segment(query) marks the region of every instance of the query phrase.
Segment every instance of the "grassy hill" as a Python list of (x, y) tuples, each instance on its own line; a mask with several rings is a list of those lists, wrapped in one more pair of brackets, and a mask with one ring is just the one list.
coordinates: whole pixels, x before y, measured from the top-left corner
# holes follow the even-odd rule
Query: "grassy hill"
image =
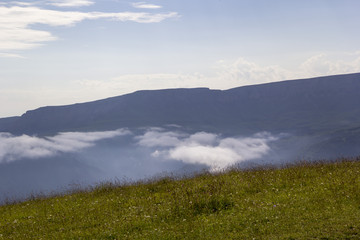
[(46, 198), (39, 198), (21, 203), (0, 206), (0, 239), (176, 239), (360, 239), (360, 158), (329, 163), (301, 164), (280, 169), (233, 170), (218, 174), (203, 174), (187, 179), (177, 179), (168, 178), (129, 185), (105, 184), (86, 191), (81, 191), (66, 195)]

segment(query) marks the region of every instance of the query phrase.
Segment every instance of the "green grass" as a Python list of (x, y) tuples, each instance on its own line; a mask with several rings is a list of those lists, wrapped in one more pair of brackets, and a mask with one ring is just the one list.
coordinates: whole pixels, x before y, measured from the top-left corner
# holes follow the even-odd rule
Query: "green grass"
[(168, 178), (130, 185), (105, 184), (92, 189), (67, 195), (36, 199), (20, 203), (9, 204), (0, 207), (0, 239), (171, 239), (360, 239), (360, 158), (347, 161), (340, 161), (332, 163), (301, 164), (280, 169), (261, 169), (245, 171), (233, 170), (219, 174), (203, 174), (191, 178), (176, 180)]

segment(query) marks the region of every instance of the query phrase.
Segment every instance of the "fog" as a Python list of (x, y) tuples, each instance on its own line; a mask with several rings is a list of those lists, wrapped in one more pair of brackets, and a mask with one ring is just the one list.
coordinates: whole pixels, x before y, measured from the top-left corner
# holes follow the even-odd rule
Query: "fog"
[(154, 158), (166, 160), (174, 160), (189, 164), (201, 164), (207, 166), (210, 171), (215, 171), (222, 170), (239, 162), (260, 158), (267, 154), (270, 150), (268, 142), (277, 140), (268, 133), (260, 133), (250, 137), (237, 137), (239, 138), (229, 137), (224, 138), (220, 135), (211, 133), (201, 132), (189, 135), (183, 133), (169, 132), (165, 132), (157, 129), (148, 131), (143, 136), (137, 136), (138, 144), (142, 146), (155, 149), (151, 155)]
[(25, 158), (34, 159), (54, 156), (62, 153), (77, 152), (95, 145), (95, 142), (103, 139), (112, 138), (123, 135), (130, 134), (130, 131), (119, 129), (114, 131), (96, 132), (72, 132), (60, 133), (56, 136), (41, 138), (27, 135), (15, 136), (8, 133), (0, 133), (0, 163), (14, 161)]
[[(167, 126), (163, 128), (123, 129), (100, 132), (63, 132), (56, 135), (43, 137), (23, 135), (15, 136), (8, 133), (0, 133), (0, 201), (26, 198), (33, 194), (45, 194), (61, 192), (72, 188), (76, 185), (84, 187), (107, 181), (119, 180), (128, 182), (171, 174), (176, 175), (183, 175), (205, 170), (213, 172), (220, 171), (233, 166), (243, 167), (256, 166), (267, 164), (280, 164), (300, 157), (297, 153), (302, 151), (299, 137), (296, 142), (291, 142), (292, 137), (287, 134), (273, 134), (266, 132), (262, 132), (247, 136), (238, 135), (230, 136), (225, 136), (219, 133), (187, 131), (177, 126)], [(289, 143), (299, 149), (289, 149)], [(307, 138), (302, 142), (309, 142)]]

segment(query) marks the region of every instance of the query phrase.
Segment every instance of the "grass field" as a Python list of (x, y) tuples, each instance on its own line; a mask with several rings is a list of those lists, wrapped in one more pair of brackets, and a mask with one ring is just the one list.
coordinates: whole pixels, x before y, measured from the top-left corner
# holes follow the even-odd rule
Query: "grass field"
[(360, 239), (360, 158), (349, 160), (340, 160), (334, 163), (304, 163), (279, 169), (231, 170), (223, 173), (213, 174), (206, 173), (191, 178), (174, 180), (170, 177), (131, 185), (107, 184), (71, 194), (45, 198), (40, 198), (20, 203), (8, 204), (0, 207), (0, 239), (158, 239), (327, 239)]

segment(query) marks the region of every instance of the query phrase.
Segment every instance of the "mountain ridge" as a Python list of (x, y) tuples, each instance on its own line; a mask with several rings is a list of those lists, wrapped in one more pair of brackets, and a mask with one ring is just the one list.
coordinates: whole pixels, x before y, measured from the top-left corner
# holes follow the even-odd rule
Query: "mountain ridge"
[(127, 127), (159, 126), (169, 124), (175, 124), (190, 128), (206, 130), (237, 131), (290, 131), (295, 130), (301, 132), (323, 129), (349, 127), (349, 122), (352, 127), (360, 126), (360, 110), (357, 106), (360, 100), (360, 73), (347, 74), (276, 82), (245, 86), (224, 90), (215, 90), (207, 88), (185, 88), (154, 90), (142, 90), (127, 94), (89, 102), (58, 106), (48, 106), (28, 111), (19, 117), (5, 118), (0, 119), (0, 131), (18, 134), (48, 134), (63, 131), (75, 131), (102, 130)]

